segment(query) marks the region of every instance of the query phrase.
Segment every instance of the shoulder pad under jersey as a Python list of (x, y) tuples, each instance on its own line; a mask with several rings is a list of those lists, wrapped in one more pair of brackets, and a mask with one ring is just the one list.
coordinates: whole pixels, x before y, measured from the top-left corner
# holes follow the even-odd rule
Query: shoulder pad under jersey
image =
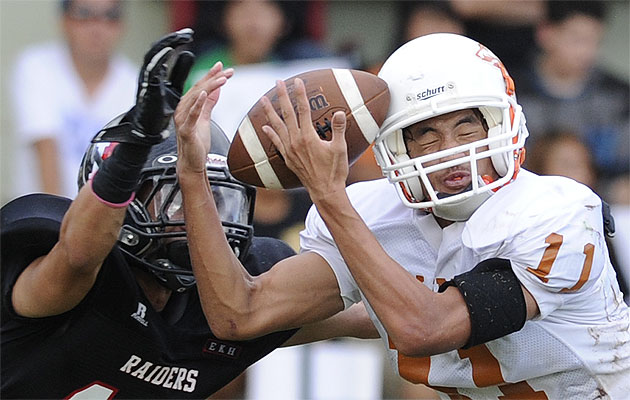
[(14, 199), (0, 209), (0, 227), (2, 248), (3, 252), (23, 252), (38, 253), (44, 250), (44, 255), (54, 244), (58, 238), (61, 222), (71, 202), (68, 198), (38, 193), (27, 195)]
[(248, 252), (248, 255), (244, 263), (245, 267), (250, 274), (254, 276), (258, 275), (267, 271), (275, 264), (285, 258), (295, 255), (295, 251), (287, 244), (281, 240), (268, 237), (257, 237), (255, 236), (252, 241), (252, 244)]

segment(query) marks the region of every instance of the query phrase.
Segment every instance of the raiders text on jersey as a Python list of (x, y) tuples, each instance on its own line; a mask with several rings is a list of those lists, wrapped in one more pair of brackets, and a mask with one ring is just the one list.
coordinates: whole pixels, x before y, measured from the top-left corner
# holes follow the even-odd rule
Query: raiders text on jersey
[(175, 390), (190, 392), (195, 391), (196, 382), (199, 372), (198, 370), (172, 366), (165, 366), (157, 365), (149, 361), (143, 361), (142, 358), (133, 354), (129, 359), (120, 369), (121, 371), (155, 385)]

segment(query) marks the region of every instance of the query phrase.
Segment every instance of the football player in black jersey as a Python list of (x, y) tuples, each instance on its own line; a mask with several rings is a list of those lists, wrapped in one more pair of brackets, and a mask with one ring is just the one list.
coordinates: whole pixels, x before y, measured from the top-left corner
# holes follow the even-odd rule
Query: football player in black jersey
[[(182, 86), (195, 57), (180, 48), (192, 40), (192, 31), (187, 29), (165, 36), (148, 51), (140, 74), (136, 106), (98, 133), (84, 156), (79, 175), (80, 192), (74, 201), (52, 195), (34, 194), (15, 199), (1, 209), (2, 304), (1, 347), (1, 398), (206, 398), (240, 374), (243, 370), (290, 338), (296, 330), (283, 331), (240, 343), (218, 339), (209, 329), (197, 293), (189, 259), (179, 186), (176, 177), (177, 146), (171, 116), (179, 101)], [(210, 129), (212, 140), (205, 171), (222, 218), (224, 231), (234, 252), (253, 276), (264, 272), (281, 259), (293, 255), (291, 248), (277, 239), (253, 238), (251, 222), (256, 190), (232, 179), (225, 162), (230, 141), (215, 123)], [(203, 87), (211, 92), (223, 85), (233, 72), (216, 66), (202, 80)], [(321, 338), (338, 334), (328, 334), (324, 324)], [(296, 334), (296, 343), (304, 341)]]

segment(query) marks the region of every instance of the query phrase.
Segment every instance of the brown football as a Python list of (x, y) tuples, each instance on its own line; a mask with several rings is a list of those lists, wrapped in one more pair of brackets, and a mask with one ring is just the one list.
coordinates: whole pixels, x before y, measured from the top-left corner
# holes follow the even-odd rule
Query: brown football
[[(290, 97), (294, 107), (296, 103), (293, 97), (294, 78), (298, 77), (303, 80), (310, 105), (313, 125), (323, 140), (331, 140), (332, 133), (330, 124), (333, 114), (337, 111), (344, 111), (347, 118), (346, 138), (349, 164), (352, 165), (374, 140), (389, 108), (390, 96), (387, 84), (375, 75), (364, 71), (345, 69), (321, 69), (303, 73), (285, 80)], [(261, 103), (257, 102), (250, 110), (240, 124), (232, 142), (228, 155), (228, 167), (233, 176), (240, 181), (260, 187), (272, 189), (288, 189), (302, 186), (299, 179), (286, 165), (279, 152), (261, 129), (268, 121)], [(275, 87), (265, 94), (270, 100), (276, 111), (281, 114)]]

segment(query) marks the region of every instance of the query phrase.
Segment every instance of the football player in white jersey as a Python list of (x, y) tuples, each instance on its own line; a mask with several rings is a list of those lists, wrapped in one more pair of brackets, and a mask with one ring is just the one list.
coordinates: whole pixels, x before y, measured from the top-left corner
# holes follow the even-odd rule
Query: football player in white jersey
[[(407, 380), (435, 387), (443, 398), (459, 394), (465, 398), (625, 398), (630, 391), (630, 321), (604, 241), (608, 221), (600, 198), (586, 187), (566, 178), (538, 176), (521, 169), (527, 132), (524, 115), (516, 100), (514, 83), (498, 58), (486, 47), (466, 37), (450, 34), (433, 34), (409, 41), (390, 56), (378, 74), (388, 83), (391, 96), (390, 110), (375, 143), (375, 154), (386, 178), (344, 187), (348, 171), (344, 113), (335, 113), (332, 120), (333, 140), (322, 142), (312, 128), (307, 98), (302, 81), (295, 81), (297, 103), (295, 111), (282, 80), (277, 82), (282, 117), (275, 113), (268, 100), (262, 99), (270, 124), (264, 129), (308, 191), (314, 203), (301, 236), (302, 253), (279, 263), (269, 272), (256, 277), (249, 276), (229, 250), (207, 185), (200, 171), (206, 150), (197, 134), (210, 121), (205, 93), (182, 100), (176, 114), (179, 145), (178, 173), (184, 199), (191, 255), (203, 303), (214, 312), (206, 317), (219, 338), (243, 339), (320, 320), (362, 301), (374, 326), (357, 317), (353, 333), (367, 338), (379, 333), (399, 374)], [(204, 263), (222, 254), (225, 262)], [(327, 334), (335, 336), (338, 328), (333, 326)]]

